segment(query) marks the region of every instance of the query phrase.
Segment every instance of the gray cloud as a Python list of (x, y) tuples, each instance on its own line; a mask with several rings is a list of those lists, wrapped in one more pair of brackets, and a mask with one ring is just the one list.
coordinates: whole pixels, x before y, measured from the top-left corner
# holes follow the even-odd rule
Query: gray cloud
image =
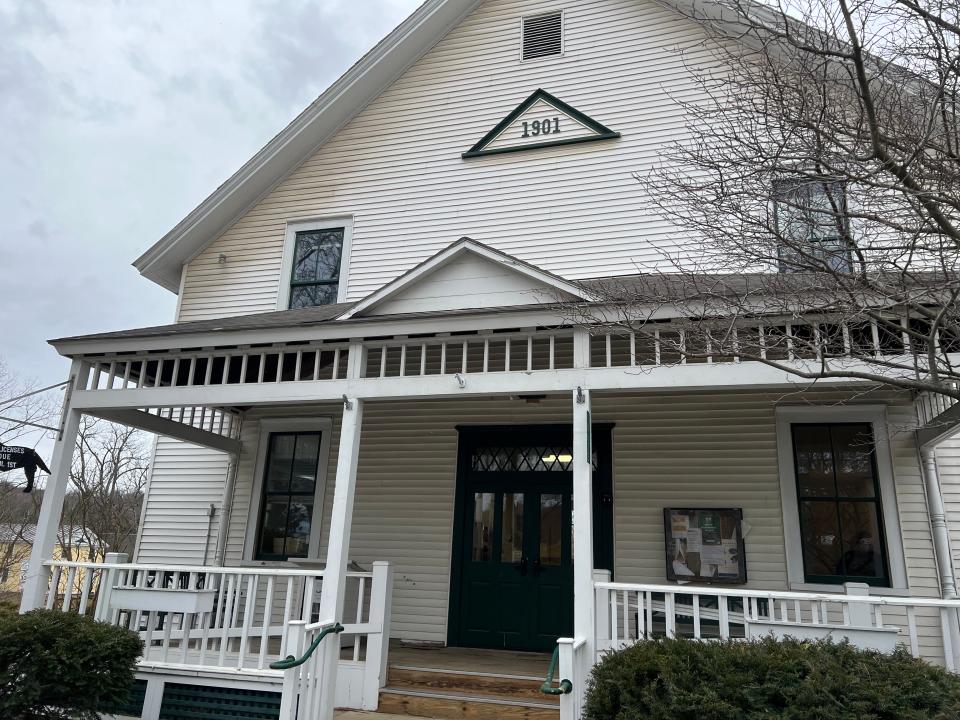
[(417, 5), (419, 0), (171, 0), (160, 3), (99, 0), (0, 0), (0, 185), (0, 318), (5, 329), (0, 351), (14, 370), (47, 385), (65, 376), (68, 365), (44, 342), (51, 337), (169, 322), (176, 298), (139, 277), (129, 263), (177, 222)]

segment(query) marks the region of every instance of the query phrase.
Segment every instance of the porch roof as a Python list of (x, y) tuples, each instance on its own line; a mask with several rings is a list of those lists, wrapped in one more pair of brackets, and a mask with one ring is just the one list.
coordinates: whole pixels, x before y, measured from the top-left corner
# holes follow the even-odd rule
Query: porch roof
[(344, 337), (351, 335), (348, 328), (365, 324), (387, 322), (401, 324), (407, 320), (424, 318), (463, 317), (536, 311), (557, 312), (576, 307), (598, 307), (612, 303), (629, 302), (636, 298), (655, 296), (659, 302), (686, 301), (734, 292), (760, 291), (768, 274), (706, 274), (699, 276), (695, 287), (691, 286), (689, 276), (679, 275), (675, 278), (651, 274), (635, 274), (583, 280), (576, 283), (587, 295), (598, 296), (603, 299), (543, 303), (459, 310), (450, 310), (384, 315), (345, 316), (364, 301), (334, 304), (305, 308), (239, 315), (220, 318), (65, 337), (48, 340), (50, 344), (58, 348), (71, 344), (101, 341), (191, 336), (219, 332), (295, 329), (314, 327), (344, 327)]

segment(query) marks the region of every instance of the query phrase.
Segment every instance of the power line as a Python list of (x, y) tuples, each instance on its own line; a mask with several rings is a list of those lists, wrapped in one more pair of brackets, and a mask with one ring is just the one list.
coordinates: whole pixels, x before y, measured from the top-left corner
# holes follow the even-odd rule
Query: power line
[(23, 394), (0, 402), (0, 408), (1, 408), (19, 400), (44, 392), (48, 391), (52, 389), (61, 387), (69, 384), (69, 380), (68, 380), (36, 390), (28, 392)]

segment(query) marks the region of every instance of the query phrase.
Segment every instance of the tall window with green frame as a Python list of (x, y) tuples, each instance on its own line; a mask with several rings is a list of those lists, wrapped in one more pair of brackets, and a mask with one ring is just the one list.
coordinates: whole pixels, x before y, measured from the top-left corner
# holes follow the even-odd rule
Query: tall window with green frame
[(295, 236), (294, 258), (290, 288), (289, 306), (292, 309), (337, 303), (340, 280), (340, 271), (345, 228), (320, 229), (297, 232)]
[(255, 560), (281, 560), (308, 557), (321, 442), (321, 432), (306, 432), (294, 433), (270, 433), (266, 459), (255, 555)]
[(838, 584), (850, 581), (882, 586), (889, 585), (888, 561), (882, 514), (872, 425), (868, 423), (833, 423), (829, 424), (793, 424), (792, 432), (805, 578), (806, 582)]

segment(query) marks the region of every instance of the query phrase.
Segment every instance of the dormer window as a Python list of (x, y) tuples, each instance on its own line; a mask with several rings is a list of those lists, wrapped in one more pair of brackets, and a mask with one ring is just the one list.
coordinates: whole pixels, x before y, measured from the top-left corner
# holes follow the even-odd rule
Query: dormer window
[(294, 309), (333, 304), (345, 301), (346, 266), (348, 258), (352, 223), (348, 218), (332, 221), (301, 222), (288, 224), (283, 258), (283, 264), (278, 309)]

